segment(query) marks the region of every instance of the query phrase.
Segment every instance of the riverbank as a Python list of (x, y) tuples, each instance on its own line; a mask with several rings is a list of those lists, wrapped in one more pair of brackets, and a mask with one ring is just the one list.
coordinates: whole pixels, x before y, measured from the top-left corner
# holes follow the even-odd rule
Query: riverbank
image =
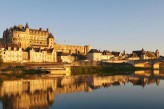
[(129, 72), (133, 72), (137, 70), (152, 70), (152, 68), (142, 68), (134, 67), (133, 65), (125, 63), (111, 63), (107, 65), (90, 66), (71, 66), (71, 74), (74, 75), (79, 75), (83, 74), (84, 75), (93, 74), (102, 75), (106, 74), (109, 75), (124, 74), (129, 74)]
[[(116, 75), (121, 74), (125, 75), (133, 72), (137, 70), (153, 70), (149, 68), (137, 68), (130, 64), (124, 63), (111, 63), (107, 65), (103, 65), (89, 66), (88, 65), (82, 66), (66, 66), (70, 68), (71, 75), (104, 75)], [(50, 74), (51, 73), (45, 70), (38, 69), (42, 66), (38, 66), (40, 65), (33, 67), (35, 66), (27, 66), (16, 65), (12, 66), (6, 66), (6, 67), (1, 69), (0, 72), (0, 78), (32, 78), (43, 77)], [(48, 67), (57, 67), (55, 68), (61, 67), (65, 67), (65, 65), (52, 65)], [(46, 67), (44, 66), (43, 66), (41, 67)]]
[(34, 78), (41, 77), (43, 75), (48, 74), (48, 72), (43, 70), (35, 69), (29, 69), (28, 67), (22, 66), (16, 66), (14, 67), (11, 66), (7, 67), (3, 69), (0, 70), (0, 78), (6, 79), (10, 79), (23, 78)]

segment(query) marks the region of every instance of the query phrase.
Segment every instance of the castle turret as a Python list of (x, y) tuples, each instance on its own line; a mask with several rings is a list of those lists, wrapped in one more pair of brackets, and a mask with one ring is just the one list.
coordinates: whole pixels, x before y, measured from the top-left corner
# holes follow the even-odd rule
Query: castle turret
[(85, 54), (87, 54), (92, 48), (92, 46), (91, 45), (87, 45), (83, 48), (85, 49)]
[(48, 40), (48, 46), (49, 48), (53, 48), (54, 46), (54, 36), (50, 33), (47, 40)]
[(158, 48), (155, 52), (156, 57), (159, 58), (160, 54), (159, 55), (159, 51)]

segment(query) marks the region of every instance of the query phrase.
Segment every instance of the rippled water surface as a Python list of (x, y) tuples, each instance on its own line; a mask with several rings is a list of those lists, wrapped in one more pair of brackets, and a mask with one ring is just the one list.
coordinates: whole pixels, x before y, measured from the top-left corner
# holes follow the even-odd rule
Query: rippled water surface
[(4, 81), (0, 89), (0, 108), (3, 109), (40, 109), (44, 108), (55, 109), (164, 109), (164, 75), (163, 71), (160, 71), (137, 71), (130, 75), (125, 75), (103, 76), (71, 76), (52, 78), (32, 79), (28, 79), (8, 80)]

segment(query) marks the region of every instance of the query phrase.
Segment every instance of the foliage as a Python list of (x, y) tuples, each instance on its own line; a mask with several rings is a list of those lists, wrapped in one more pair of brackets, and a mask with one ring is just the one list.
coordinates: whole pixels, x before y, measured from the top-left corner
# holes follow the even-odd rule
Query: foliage
[(71, 67), (71, 74), (75, 75), (80, 74), (96, 74), (100, 73), (100, 71), (101, 67), (97, 66), (73, 66), (75, 67)]
[(16, 78), (14, 77), (18, 78), (22, 78), (27, 77), (34, 75), (46, 74), (47, 72), (46, 71), (42, 71), (37, 69), (28, 69), (24, 66), (20, 66), (12, 67), (10, 66), (6, 68), (1, 70), (2, 71), (2, 75), (3, 75), (10, 78)]
[(71, 73), (74, 75), (79, 75), (84, 74), (82, 75), (95, 74), (99, 75), (108, 74), (128, 74), (126, 73), (135, 71), (135, 67), (132, 66), (132, 65), (124, 63), (120, 64), (118, 64), (112, 63), (107, 65), (92, 66), (75, 66), (71, 67)]
[(2, 56), (0, 54), (0, 66), (2, 66), (3, 62)]

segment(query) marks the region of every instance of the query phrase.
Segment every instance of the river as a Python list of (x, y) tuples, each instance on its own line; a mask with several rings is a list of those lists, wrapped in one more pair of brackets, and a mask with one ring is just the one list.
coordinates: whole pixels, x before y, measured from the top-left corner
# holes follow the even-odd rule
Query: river
[(154, 70), (156, 71), (137, 71), (129, 75), (119, 75), (107, 76), (109, 75), (101, 76), (92, 75), (82, 76), (67, 76), (51, 78), (27, 79), (8, 80), (4, 80), (0, 88), (0, 109), (164, 109), (164, 71)]

